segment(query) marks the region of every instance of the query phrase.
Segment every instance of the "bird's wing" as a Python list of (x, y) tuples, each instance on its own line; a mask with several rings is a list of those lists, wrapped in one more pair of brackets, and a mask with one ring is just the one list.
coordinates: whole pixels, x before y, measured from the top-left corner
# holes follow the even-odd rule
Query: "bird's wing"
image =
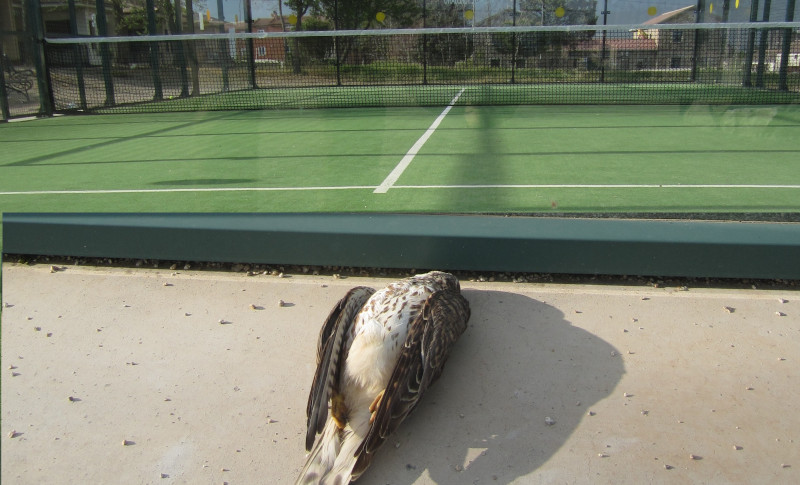
[(353, 471), (354, 478), (367, 467), (371, 459), (370, 456), (410, 413), (416, 406), (424, 392), (440, 375), (453, 344), (466, 328), (470, 314), (469, 305), (466, 299), (457, 291), (444, 290), (435, 292), (425, 301), (419, 314), (411, 324), (407, 338), (376, 413), (374, 421), (366, 438), (357, 452), (359, 459)]
[(346, 332), (350, 330), (358, 313), (375, 290), (367, 287), (357, 287), (352, 289), (336, 304), (323, 325), (319, 336), (317, 352), (317, 368), (312, 383), (307, 406), (307, 424), (306, 449), (311, 450), (317, 434), (322, 431), (328, 416), (328, 401), (331, 395), (331, 391), (338, 386), (342, 347)]

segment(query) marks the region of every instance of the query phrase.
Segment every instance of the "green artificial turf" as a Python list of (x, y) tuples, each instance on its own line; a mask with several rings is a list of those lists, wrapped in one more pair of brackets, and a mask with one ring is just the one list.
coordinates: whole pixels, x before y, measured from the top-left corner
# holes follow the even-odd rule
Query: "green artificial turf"
[[(797, 211), (800, 205), (798, 188), (664, 188), (657, 185), (800, 185), (800, 145), (800, 105), (754, 106), (454, 106), (387, 194), (372, 193), (443, 111), (443, 107), (238, 111), (69, 116), (0, 125), (0, 212), (47, 211), (281, 212), (302, 211), (519, 213), (524, 212), (748, 212)], [(582, 187), (508, 187), (518, 185), (578, 185)], [(501, 185), (506, 187), (454, 187), (460, 185)], [(607, 187), (627, 184), (657, 187)]]

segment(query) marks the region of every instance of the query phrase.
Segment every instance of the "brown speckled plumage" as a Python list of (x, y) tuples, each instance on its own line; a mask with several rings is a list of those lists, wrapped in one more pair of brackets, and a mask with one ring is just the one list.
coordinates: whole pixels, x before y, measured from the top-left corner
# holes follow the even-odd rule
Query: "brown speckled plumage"
[(311, 453), (298, 479), (297, 484), (346, 483), (359, 477), (369, 465), (376, 450), (417, 405), (424, 392), (440, 375), (452, 345), (465, 329), (470, 315), (469, 304), (461, 294), (458, 280), (448, 273), (431, 272), (395, 282), (378, 292), (366, 287), (354, 288), (335, 306), (322, 328), (318, 344), (317, 368), (308, 401), (306, 447)]

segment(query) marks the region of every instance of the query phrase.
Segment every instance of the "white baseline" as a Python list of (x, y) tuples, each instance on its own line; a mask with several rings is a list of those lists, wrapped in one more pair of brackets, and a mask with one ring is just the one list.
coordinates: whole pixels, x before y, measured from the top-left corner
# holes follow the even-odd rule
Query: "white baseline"
[(320, 186), (298, 187), (239, 187), (195, 188), (176, 188), (154, 189), (118, 189), (54, 190), (24, 191), (14, 191), (0, 192), (0, 196), (19, 195), (46, 195), (93, 194), (129, 194), (197, 192), (259, 192), (282, 191), (313, 191), (336, 190), (358, 190), (375, 189), (371, 184), (370, 186)]
[[(488, 185), (396, 185), (391, 187), (396, 190), (445, 189), (616, 189), (648, 189), (657, 188), (682, 189), (800, 189), (800, 185), (756, 184), (609, 184), (602, 185), (598, 184), (518, 184), (508, 185), (498, 184)], [(176, 188), (154, 189), (117, 189), (53, 190), (15, 191), (0, 191), (0, 196), (49, 195), (123, 194), (172, 193), (223, 192), (263, 192), (298, 191), (355, 190), (376, 190), (376, 186), (368, 185), (366, 186), (320, 186), (298, 187), (236, 187), (214, 188)]]
[(526, 189), (553, 188), (581, 188), (596, 189), (641, 188), (718, 188), (722, 189), (737, 188), (776, 189), (782, 188), (793, 189), (800, 189), (800, 185), (754, 184), (463, 184), (461, 185), (401, 185), (393, 186), (394, 189), (442, 189), (465, 188), (475, 189), (478, 188), (503, 188)]

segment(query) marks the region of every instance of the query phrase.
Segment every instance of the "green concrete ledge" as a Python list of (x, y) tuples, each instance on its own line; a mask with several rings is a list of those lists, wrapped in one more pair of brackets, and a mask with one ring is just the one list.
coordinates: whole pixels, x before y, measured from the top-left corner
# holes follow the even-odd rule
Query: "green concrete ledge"
[(172, 214), (53, 214), (7, 213), (3, 215), (3, 252), (10, 254), (23, 254), (195, 261), (371, 267), (589, 274), (800, 279), (800, 224), (517, 217), (462, 215), (352, 214)]

